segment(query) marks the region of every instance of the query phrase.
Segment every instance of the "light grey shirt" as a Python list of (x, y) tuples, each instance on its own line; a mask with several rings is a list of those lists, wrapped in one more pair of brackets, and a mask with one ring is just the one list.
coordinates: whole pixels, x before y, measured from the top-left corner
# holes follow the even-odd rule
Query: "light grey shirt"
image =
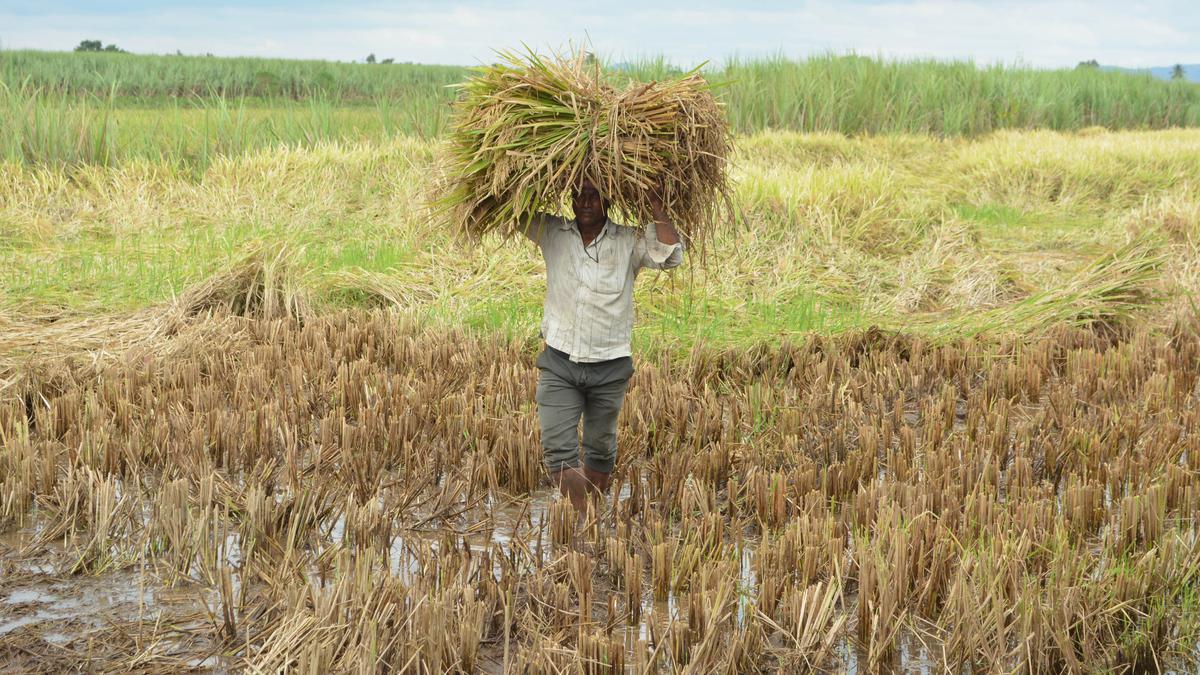
[(572, 362), (596, 362), (630, 355), (633, 320), (633, 286), (636, 275), (642, 268), (669, 269), (682, 264), (683, 248), (681, 243), (670, 245), (659, 242), (654, 224), (638, 229), (623, 226), (608, 220), (593, 241), (585, 247), (575, 221), (548, 214), (538, 214), (525, 230), (525, 235), (541, 247), (547, 270), (547, 287), (541, 331), (547, 344), (570, 355)]

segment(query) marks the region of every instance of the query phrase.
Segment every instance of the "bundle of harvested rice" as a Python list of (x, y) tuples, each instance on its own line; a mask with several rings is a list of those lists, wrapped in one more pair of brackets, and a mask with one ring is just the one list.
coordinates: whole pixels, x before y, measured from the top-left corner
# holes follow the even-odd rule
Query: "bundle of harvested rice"
[(721, 104), (712, 96), (711, 87), (695, 70), (675, 80), (632, 84), (621, 90), (606, 82), (600, 67), (582, 56), (543, 58), (534, 53), (501, 52), (502, 63), (476, 68), (476, 74), (460, 86), (463, 93), (457, 102), (437, 203), (462, 233), (475, 237), (494, 230), (508, 236), (520, 230), (537, 211), (560, 212), (580, 179), (588, 177), (616, 211), (614, 219), (629, 223), (652, 223), (651, 193), (656, 190), (687, 243), (699, 245), (731, 205), (731, 187), (726, 171), (733, 138)]
[[(274, 249), (258, 243), (248, 248), (241, 260), (220, 273), (188, 289), (171, 302), (127, 313), (99, 316), (30, 318), (27, 314), (18, 317), (0, 311), (0, 401), (22, 394), (22, 383), (29, 373), (38, 373), (46, 381), (57, 379), (47, 373), (72, 371), (77, 378), (89, 372), (93, 376), (118, 359), (153, 354), (159, 358), (178, 356), (207, 344), (207, 348), (242, 338), (232, 318), (273, 319), (291, 318), (301, 320), (312, 316), (314, 309), (310, 295), (300, 284), (297, 259), (301, 252), (285, 247)], [(83, 368), (80, 363), (91, 363), (90, 368)]]

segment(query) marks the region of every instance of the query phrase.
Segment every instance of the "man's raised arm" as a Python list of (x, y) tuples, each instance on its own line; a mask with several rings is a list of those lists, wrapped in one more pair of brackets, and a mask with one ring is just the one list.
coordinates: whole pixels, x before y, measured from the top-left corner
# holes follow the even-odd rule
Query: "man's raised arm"
[(537, 212), (525, 223), (519, 229), (524, 236), (536, 244), (541, 245), (544, 235), (549, 228), (557, 225), (557, 217), (543, 212)]
[(683, 246), (679, 235), (660, 198), (655, 192), (650, 195), (650, 203), (655, 219), (653, 226), (647, 227), (642, 245), (643, 254), (639, 265), (655, 269), (671, 269), (681, 264), (683, 257)]

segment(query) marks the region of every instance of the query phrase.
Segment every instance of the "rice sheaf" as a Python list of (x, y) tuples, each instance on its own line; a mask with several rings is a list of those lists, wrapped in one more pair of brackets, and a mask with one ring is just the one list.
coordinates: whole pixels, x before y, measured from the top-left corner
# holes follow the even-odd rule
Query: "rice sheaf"
[(727, 170), (733, 145), (730, 127), (722, 106), (697, 68), (673, 80), (630, 83), (622, 88), (612, 84), (599, 65), (581, 53), (543, 57), (534, 52), (499, 52), (500, 62), (474, 69), (474, 75), (459, 85), (435, 203), (460, 233), (474, 239), (492, 231), (508, 236), (520, 231), (538, 211), (562, 213), (573, 187), (583, 177), (589, 178), (615, 209), (614, 219), (633, 226), (653, 221), (649, 195), (656, 190), (687, 244), (701, 247), (711, 231), (732, 213), (732, 189)]

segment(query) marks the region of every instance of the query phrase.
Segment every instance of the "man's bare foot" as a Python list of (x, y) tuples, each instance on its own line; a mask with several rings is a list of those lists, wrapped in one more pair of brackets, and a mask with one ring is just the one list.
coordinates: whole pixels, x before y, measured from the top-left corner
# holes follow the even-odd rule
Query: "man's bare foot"
[(592, 492), (596, 494), (603, 495), (607, 493), (611, 482), (611, 473), (597, 471), (585, 466), (583, 469), (583, 475), (587, 480)]
[(588, 482), (588, 486), (589, 494), (596, 509), (597, 515), (603, 512), (606, 506), (606, 496), (611, 483), (611, 473), (597, 471), (585, 466), (582, 471), (585, 478)]
[(589, 480), (578, 467), (569, 467), (550, 474), (551, 483), (558, 487), (562, 495), (569, 497), (578, 516), (582, 517), (587, 511), (587, 496), (590, 486)]

